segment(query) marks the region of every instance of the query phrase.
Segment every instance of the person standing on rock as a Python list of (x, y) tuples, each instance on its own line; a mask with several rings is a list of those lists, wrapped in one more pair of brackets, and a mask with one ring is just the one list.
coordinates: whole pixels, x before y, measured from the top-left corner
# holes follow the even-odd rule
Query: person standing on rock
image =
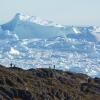
[(53, 66), (54, 68), (55, 70), (55, 65)]
[(10, 63), (10, 67), (13, 67), (13, 65), (14, 64)]

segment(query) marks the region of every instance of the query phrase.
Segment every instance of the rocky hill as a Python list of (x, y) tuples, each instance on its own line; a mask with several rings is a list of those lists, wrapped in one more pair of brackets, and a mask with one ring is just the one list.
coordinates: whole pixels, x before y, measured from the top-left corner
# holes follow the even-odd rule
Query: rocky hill
[(100, 100), (100, 79), (98, 78), (91, 78), (86, 75), (82, 74), (78, 74), (69, 72), (66, 72), (59, 70), (48, 68), (49, 69), (44, 68), (34, 69), (24, 70), (20, 68), (14, 67), (8, 68), (1, 65), (0, 66), (0, 100)]

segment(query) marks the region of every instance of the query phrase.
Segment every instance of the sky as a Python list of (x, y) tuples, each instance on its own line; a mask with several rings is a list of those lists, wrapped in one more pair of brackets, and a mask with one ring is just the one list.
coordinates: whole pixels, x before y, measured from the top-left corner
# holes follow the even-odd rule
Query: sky
[(53, 21), (59, 24), (70, 25), (100, 25), (100, 0), (0, 0), (0, 24), (6, 23), (7, 22), (13, 18), (16, 13), (21, 13), (32, 16), (38, 16), (38, 17), (43, 19), (47, 19), (51, 21)]

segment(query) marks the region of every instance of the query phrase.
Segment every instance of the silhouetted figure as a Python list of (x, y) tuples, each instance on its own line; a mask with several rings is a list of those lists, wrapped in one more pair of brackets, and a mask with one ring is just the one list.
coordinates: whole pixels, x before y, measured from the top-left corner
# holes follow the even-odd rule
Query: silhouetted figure
[(49, 68), (50, 69), (51, 69), (50, 65)]
[(13, 65), (14, 64), (10, 63), (10, 67), (13, 67)]
[(54, 68), (55, 70), (55, 65), (53, 66)]
[(88, 78), (88, 83), (91, 83), (92, 79), (90, 78)]

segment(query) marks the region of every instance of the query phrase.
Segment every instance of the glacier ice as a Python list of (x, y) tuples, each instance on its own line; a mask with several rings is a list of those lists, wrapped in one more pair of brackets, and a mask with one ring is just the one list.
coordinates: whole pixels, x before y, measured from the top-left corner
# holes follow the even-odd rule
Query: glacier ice
[(46, 20), (42, 20), (36, 17), (24, 16), (26, 15), (20, 14), (16, 14), (16, 15), (12, 20), (7, 23), (0, 26), (0, 63), (8, 66), (9, 68), (9, 64), (12, 62), (18, 66), (19, 66), (26, 69), (28, 68), (47, 67), (51, 66), (51, 67), (55, 64), (57, 69), (67, 70), (82, 73), (87, 74), (91, 76), (96, 76), (100, 77), (100, 31), (100, 27), (90, 26), (65, 26), (58, 24), (56, 24), (50, 21)]

